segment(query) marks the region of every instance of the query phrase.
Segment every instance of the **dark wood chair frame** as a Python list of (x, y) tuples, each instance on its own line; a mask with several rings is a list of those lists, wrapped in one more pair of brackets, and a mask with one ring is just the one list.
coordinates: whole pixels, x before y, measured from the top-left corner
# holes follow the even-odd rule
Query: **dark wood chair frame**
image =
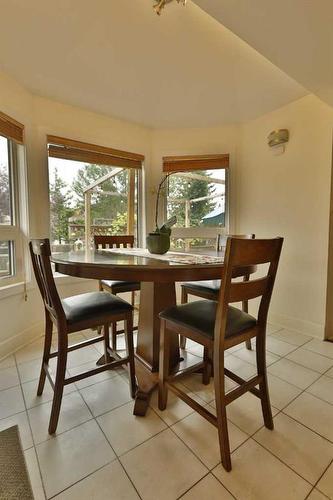
[[(72, 325), (67, 322), (64, 310), (54, 280), (50, 260), (51, 252), (49, 239), (37, 239), (29, 243), (31, 257), (36, 280), (44, 303), (45, 321), (45, 337), (43, 357), (37, 393), (38, 396), (42, 395), (45, 383), (47, 377), (54, 391), (54, 394), (49, 425), (49, 434), (55, 433), (57, 427), (61, 405), (63, 392), (65, 386), (104, 371), (126, 365), (129, 372), (131, 397), (135, 396), (137, 384), (135, 374), (133, 335), (133, 311), (128, 311), (116, 314), (108, 312), (103, 319), (102, 325), (93, 318), (79, 322)], [(91, 345), (100, 341), (104, 342), (104, 353), (105, 364), (88, 371), (66, 378), (67, 356), (69, 352)], [(124, 320), (125, 324), (126, 357), (122, 358), (109, 346), (109, 328), (111, 323)], [(103, 325), (103, 335), (68, 346), (68, 334), (90, 328), (94, 329)], [(57, 326), (58, 340), (58, 348), (56, 352), (51, 352), (52, 343), (53, 325)], [(55, 381), (53, 381), (49, 369), (49, 359), (57, 357), (57, 364)]]
[[(128, 248), (134, 248), (134, 235), (94, 235), (94, 245), (96, 249), (103, 248), (101, 249), (112, 248), (121, 248), (119, 247)], [(112, 287), (107, 286), (106, 284), (99, 280), (99, 289), (102, 291), (107, 291), (115, 296), (119, 293), (124, 293), (131, 292), (131, 303), (134, 308), (135, 306), (135, 289), (134, 291), (125, 283), (121, 286), (117, 285), (117, 289), (116, 290)], [(112, 327), (112, 346), (115, 351), (117, 350), (117, 335), (124, 333), (124, 330), (117, 330), (117, 324), (113, 322)], [(133, 326), (133, 330), (138, 330), (138, 325)], [(138, 287), (137, 291), (140, 289)]]
[[(167, 319), (161, 319), (159, 386), (159, 409), (164, 410), (167, 405), (168, 388), (215, 426), (218, 431), (222, 465), (227, 471), (231, 471), (231, 462), (226, 409), (227, 405), (245, 393), (249, 391), (261, 400), (262, 411), (265, 426), (269, 429), (274, 429), (269, 397), (266, 367), (266, 330), (268, 310), (272, 293), (282, 246), (283, 238), (277, 238), (269, 240), (245, 240), (228, 238), (225, 259), (225, 268), (218, 301), (214, 335), (214, 339), (207, 337)], [(180, 378), (197, 368), (184, 370), (175, 374), (169, 374), (170, 339), (172, 335), (183, 335), (203, 345), (213, 356), (213, 363), (216, 409), (217, 417), (191, 398), (175, 384)], [(256, 338), (256, 348), (257, 374), (249, 380), (245, 380), (224, 367), (224, 351), (251, 338)], [(261, 296), (256, 325), (230, 337), (225, 338), (228, 304), (253, 299)], [(266, 276), (244, 282), (233, 282), (232, 279), (236, 269), (241, 267), (261, 264), (270, 264)], [(225, 394), (224, 377), (226, 376), (236, 382), (239, 386)], [(202, 365), (208, 377), (212, 365), (207, 361)]]
[[(196, 291), (186, 286), (186, 283), (181, 285), (181, 303), (183, 304), (188, 302), (188, 295), (191, 295), (210, 300), (216, 300), (217, 296), (215, 292), (212, 292), (200, 290)], [(244, 271), (241, 270), (237, 272), (235, 277), (243, 277), (243, 281), (249, 281), (250, 275), (256, 272), (256, 265), (246, 269), (246, 274), (240, 274)], [(228, 237), (238, 238), (243, 239), (254, 239), (256, 234), (251, 234), (245, 235), (228, 235)], [(186, 337), (182, 336), (180, 338), (180, 348), (185, 350), (186, 344)], [(242, 309), (244, 312), (248, 312), (248, 301), (246, 300), (242, 302)], [(250, 338), (246, 342), (246, 348), (250, 351), (252, 348)], [(220, 250), (220, 235), (218, 235), (216, 243), (216, 249)]]

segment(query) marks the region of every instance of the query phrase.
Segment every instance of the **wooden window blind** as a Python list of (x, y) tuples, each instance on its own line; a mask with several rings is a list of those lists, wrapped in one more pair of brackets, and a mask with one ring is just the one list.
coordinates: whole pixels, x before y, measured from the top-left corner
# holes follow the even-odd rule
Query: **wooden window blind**
[(50, 157), (53, 157), (95, 164), (113, 166), (117, 167), (141, 169), (144, 156), (139, 154), (127, 152), (93, 144), (86, 143), (56, 136), (49, 135), (47, 136), (48, 148), (48, 153)]
[(214, 155), (208, 155), (186, 156), (173, 156), (163, 157), (163, 172), (172, 172), (192, 170), (204, 170), (228, 168), (229, 166), (229, 154), (216, 154)]
[(18, 122), (7, 115), (1, 112), (0, 113), (0, 135), (12, 140), (22, 145), (24, 141), (24, 125)]

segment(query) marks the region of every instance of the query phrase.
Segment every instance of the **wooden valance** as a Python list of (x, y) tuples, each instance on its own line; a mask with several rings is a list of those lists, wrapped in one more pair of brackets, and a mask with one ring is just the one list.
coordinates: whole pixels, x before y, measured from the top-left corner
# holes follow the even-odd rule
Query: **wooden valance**
[(0, 112), (0, 135), (12, 140), (22, 145), (24, 141), (24, 125), (18, 122), (4, 113)]
[(141, 169), (144, 156), (139, 154), (127, 152), (93, 144), (86, 143), (56, 136), (49, 135), (47, 136), (48, 148), (48, 153), (50, 157), (60, 158), (70, 160), (78, 161), (95, 164), (112, 166), (126, 168), (132, 168)]
[(207, 155), (185, 156), (173, 156), (163, 157), (163, 172), (171, 172), (193, 170), (200, 170), (221, 169), (229, 167), (229, 154), (216, 154), (214, 155)]

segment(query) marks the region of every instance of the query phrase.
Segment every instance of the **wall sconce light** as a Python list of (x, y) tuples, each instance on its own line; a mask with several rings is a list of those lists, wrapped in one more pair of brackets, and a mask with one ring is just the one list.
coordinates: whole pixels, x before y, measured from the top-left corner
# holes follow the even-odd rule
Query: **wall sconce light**
[(267, 138), (268, 142), (268, 146), (276, 153), (274, 154), (282, 154), (285, 150), (285, 145), (289, 140), (289, 130), (287, 129), (279, 129), (273, 131), (269, 134)]

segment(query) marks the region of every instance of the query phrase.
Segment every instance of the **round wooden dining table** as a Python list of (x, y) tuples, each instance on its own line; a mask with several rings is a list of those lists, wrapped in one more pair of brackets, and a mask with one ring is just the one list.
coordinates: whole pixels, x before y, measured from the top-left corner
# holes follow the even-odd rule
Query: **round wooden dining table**
[[(134, 414), (144, 416), (149, 404), (150, 394), (158, 382), (158, 377), (160, 342), (159, 313), (166, 308), (176, 304), (175, 282), (217, 279), (222, 277), (223, 262), (205, 263), (181, 263), (165, 260), (160, 260), (147, 256), (131, 255), (102, 250), (73, 251), (57, 254), (53, 254), (51, 259), (55, 266), (55, 270), (62, 274), (88, 279), (101, 280), (141, 281), (138, 331), (136, 353), (136, 372), (138, 383), (138, 388), (135, 399)], [(179, 342), (177, 336), (172, 336), (173, 340), (171, 347), (171, 370), (181, 368), (181, 363), (187, 362), (180, 355)], [(214, 256), (222, 256), (215, 252)]]

